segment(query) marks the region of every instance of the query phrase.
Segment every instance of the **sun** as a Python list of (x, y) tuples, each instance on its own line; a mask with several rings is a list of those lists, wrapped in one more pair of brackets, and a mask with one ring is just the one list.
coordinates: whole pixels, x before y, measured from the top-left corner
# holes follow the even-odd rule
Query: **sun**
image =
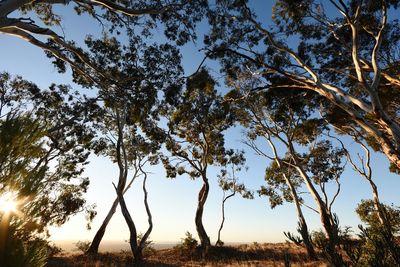
[(19, 210), (17, 210), (18, 203), (16, 202), (14, 197), (13, 194), (6, 194), (0, 197), (0, 211), (7, 214), (14, 213), (15, 213)]
[(17, 211), (17, 205), (14, 201), (10, 201), (11, 200), (1, 203), (0, 209), (4, 212), (6, 213), (10, 213), (13, 212), (13, 213)]

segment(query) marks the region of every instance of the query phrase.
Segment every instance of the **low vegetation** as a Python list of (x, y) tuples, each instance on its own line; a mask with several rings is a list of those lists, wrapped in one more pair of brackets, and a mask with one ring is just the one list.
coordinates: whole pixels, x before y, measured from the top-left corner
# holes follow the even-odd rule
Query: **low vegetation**
[[(309, 260), (305, 249), (289, 243), (265, 244), (253, 243), (255, 244), (246, 244), (235, 246), (211, 247), (208, 258), (205, 261), (201, 256), (201, 248), (197, 246), (189, 253), (187, 249), (192, 249), (193, 240), (190, 244), (183, 241), (180, 245), (170, 249), (157, 250), (154, 254), (146, 258), (146, 261), (140, 266), (171, 266), (262, 266), (321, 266), (328, 265), (322, 260)], [(48, 267), (66, 267), (81, 266), (92, 267), (109, 266), (129, 266), (133, 259), (130, 253), (121, 251), (120, 253), (113, 253), (99, 254), (95, 256), (77, 255), (52, 257), (49, 262)]]

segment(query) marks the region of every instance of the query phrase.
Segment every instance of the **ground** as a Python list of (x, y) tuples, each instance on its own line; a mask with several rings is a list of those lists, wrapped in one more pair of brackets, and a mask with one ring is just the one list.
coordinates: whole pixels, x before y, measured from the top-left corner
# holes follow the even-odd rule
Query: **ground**
[[(305, 249), (288, 243), (268, 244), (261, 244), (255, 243), (250, 245), (215, 247), (211, 249), (207, 260), (203, 261), (196, 252), (190, 254), (178, 249), (164, 249), (151, 252), (146, 258), (146, 262), (139, 266), (151, 266), (169, 267), (182, 266), (255, 266), (324, 266), (328, 265), (322, 261), (312, 261), (308, 260)], [(103, 253), (96, 256), (74, 255), (60, 255), (50, 258), (47, 267), (67, 267), (71, 266), (96, 267), (124, 267), (133, 266), (131, 253), (124, 250), (119, 253)]]

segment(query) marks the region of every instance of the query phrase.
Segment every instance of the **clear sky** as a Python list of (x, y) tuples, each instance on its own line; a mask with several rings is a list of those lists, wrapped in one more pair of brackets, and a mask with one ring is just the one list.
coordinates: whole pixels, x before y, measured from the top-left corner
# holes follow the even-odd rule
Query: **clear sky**
[[(194, 181), (184, 176), (171, 180), (166, 178), (162, 166), (152, 166), (148, 182), (149, 201), (154, 220), (154, 229), (150, 238), (157, 242), (175, 242), (184, 236), (185, 230), (195, 234), (194, 219), (197, 201), (197, 194), (201, 187), (200, 180)], [(277, 242), (284, 241), (283, 231), (295, 232), (297, 220), (293, 204), (285, 204), (272, 210), (269, 207), (268, 199), (259, 197), (255, 194), (255, 200), (245, 200), (237, 196), (226, 203), (226, 220), (221, 239), (226, 242)], [(116, 182), (118, 171), (115, 165), (107, 158), (92, 156), (84, 174), (90, 178), (91, 184), (87, 196), (88, 203), (96, 203), (98, 214), (93, 223), (91, 232), (85, 229), (84, 215), (77, 215), (60, 228), (51, 228), (51, 239), (56, 240), (90, 240), (106, 215), (115, 197), (115, 192), (111, 182)], [(53, 83), (72, 83), (69, 74), (58, 74), (42, 50), (14, 37), (0, 35), (0, 71), (7, 71), (13, 74), (19, 74), (44, 88)], [(359, 222), (354, 210), (360, 199), (370, 198), (371, 192), (367, 183), (349, 168), (342, 177), (342, 191), (334, 207), (334, 211), (338, 214), (342, 226), (349, 225), (355, 229)], [(228, 131), (226, 135), (228, 148), (246, 149), (248, 171), (240, 174), (241, 180), (251, 189), (257, 190), (263, 183), (264, 171), (269, 162), (257, 156), (242, 143), (242, 129), (236, 128)], [(384, 156), (374, 153), (372, 159), (374, 176), (380, 190), (382, 200), (386, 203), (400, 204), (398, 190), (400, 183), (400, 177), (388, 172), (388, 161)], [(99, 34), (100, 28), (97, 22), (89, 18), (76, 16), (70, 7), (63, 7), (62, 11), (64, 32), (67, 40), (82, 40), (86, 33)], [(204, 214), (205, 227), (214, 244), (216, 237), (221, 218), (220, 208), (222, 193), (216, 182), (217, 171), (213, 169), (210, 173), (211, 188)], [(144, 232), (147, 227), (147, 219), (143, 205), (143, 196), (141, 190), (141, 180), (137, 180), (126, 194), (126, 201), (139, 231)], [(107, 229), (104, 240), (127, 240), (129, 233), (119, 208)], [(202, 47), (200, 42), (196, 45), (186, 45), (182, 50), (185, 69), (188, 74), (195, 70), (202, 59), (202, 54), (197, 50)], [(272, 1), (260, 1), (255, 2), (254, 8), (265, 16), (270, 16)], [(305, 209), (306, 218), (312, 230), (320, 228), (318, 217), (312, 212)], [(345, 139), (346, 144), (353, 152), (362, 151), (349, 139)], [(209, 66), (214, 69), (217, 76), (218, 67), (216, 63), (208, 62)], [(198, 31), (206, 31), (204, 25)]]

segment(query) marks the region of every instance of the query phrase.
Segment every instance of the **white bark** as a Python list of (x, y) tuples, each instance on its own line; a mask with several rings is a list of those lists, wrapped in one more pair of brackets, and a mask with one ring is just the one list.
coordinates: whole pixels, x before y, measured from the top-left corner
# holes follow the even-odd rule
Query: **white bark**
[[(334, 1), (330, 1), (347, 20), (347, 25), (350, 29), (352, 34), (352, 42), (350, 47), (352, 58), (353, 67), (361, 87), (369, 97), (368, 102), (361, 99), (332, 84), (322, 81), (318, 74), (313, 68), (306, 64), (298, 54), (288, 47), (277, 42), (271, 33), (259, 23), (253, 19), (249, 10), (247, 18), (259, 32), (265, 35), (269, 43), (278, 50), (286, 54), (291, 57), (298, 68), (304, 70), (305, 74), (300, 74), (287, 70), (277, 69), (247, 55), (237, 52), (238, 56), (243, 56), (257, 64), (261, 64), (267, 69), (274, 70), (299, 85), (298, 88), (311, 90), (321, 95), (337, 106), (346, 113), (352, 121), (374, 138), (377, 143), (381, 146), (382, 151), (390, 161), (400, 168), (400, 126), (396, 120), (387, 114), (381, 103), (378, 92), (379, 83), (383, 75), (390, 83), (400, 85), (400, 80), (382, 72), (379, 65), (377, 56), (382, 42), (385, 27), (387, 23), (387, 8), (384, 0), (382, 3), (382, 19), (380, 28), (376, 34), (372, 33), (375, 43), (371, 51), (371, 62), (367, 62), (359, 57), (359, 29), (358, 20), (361, 11), (361, 7), (357, 7), (354, 17), (350, 17), (345, 4), (340, 1), (340, 5)], [(373, 78), (369, 79), (362, 66), (371, 66), (373, 73)]]

